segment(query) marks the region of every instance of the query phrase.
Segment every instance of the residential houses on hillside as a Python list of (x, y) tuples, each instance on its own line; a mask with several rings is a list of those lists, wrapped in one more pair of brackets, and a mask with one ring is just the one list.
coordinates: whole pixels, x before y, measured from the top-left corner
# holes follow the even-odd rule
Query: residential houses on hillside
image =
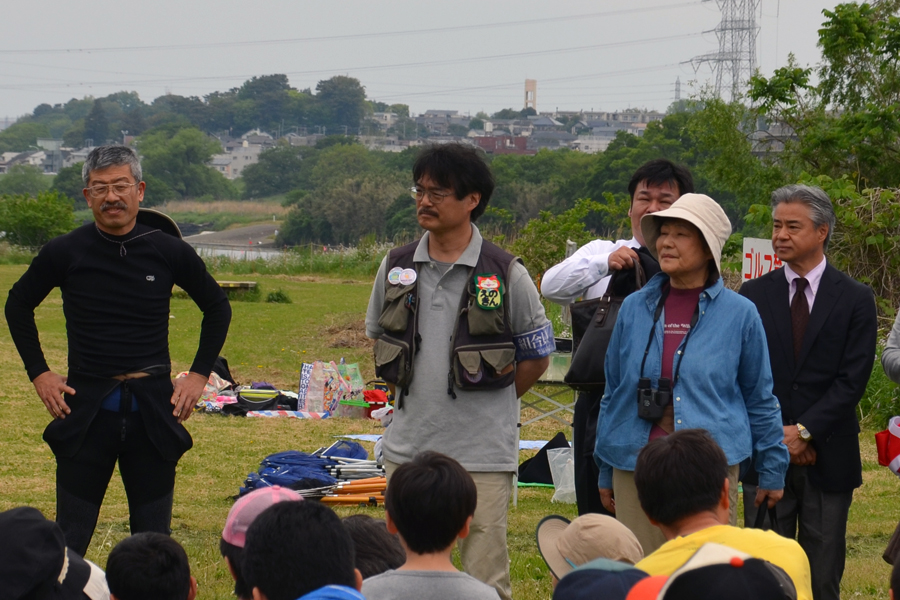
[(414, 118), (415, 123), (420, 127), (432, 135), (449, 135), (452, 124), (467, 129), (472, 118), (453, 110), (427, 110), (425, 113)]
[[(634, 110), (613, 112), (555, 111), (514, 119), (483, 119), (483, 129), (468, 129), (472, 118), (453, 110), (432, 109), (412, 118), (417, 135), (392, 135), (387, 133), (399, 120), (398, 114), (387, 112), (375, 113), (366, 127), (361, 128), (357, 140), (371, 150), (398, 152), (423, 144), (456, 141), (472, 144), (491, 154), (534, 154), (541, 149), (568, 149), (588, 153), (603, 152), (620, 131), (642, 136), (647, 124), (664, 118), (664, 113)], [(222, 152), (211, 157), (210, 166), (229, 179), (239, 178), (245, 168), (258, 162), (261, 153), (281, 143), (297, 146), (313, 146), (326, 135), (320, 127), (313, 135), (299, 128), (277, 139), (268, 132), (255, 129), (233, 138), (226, 135), (214, 136), (222, 146)], [(13, 165), (24, 164), (37, 167), (47, 174), (57, 173), (61, 169), (84, 161), (91, 148), (74, 149), (62, 147), (62, 140), (40, 139), (34, 151), (0, 153), (0, 174), (6, 173)], [(771, 138), (758, 140), (757, 145), (774, 144)]]
[(47, 174), (55, 174), (66, 165), (66, 158), (75, 150), (62, 147), (62, 140), (54, 139), (37, 139), (37, 145), (39, 149), (22, 152), (7, 152), (0, 154), (0, 174), (7, 173), (12, 166), (19, 165), (25, 165), (35, 167)]
[[(639, 136), (643, 134), (648, 123), (661, 120), (665, 114), (652, 111), (598, 112), (567, 112), (558, 111), (516, 119), (490, 119), (485, 121), (483, 131), (470, 131), (468, 136), (487, 152), (503, 153), (534, 153), (541, 149), (555, 149), (568, 148), (579, 152), (594, 153), (604, 151), (620, 131)], [(480, 138), (497, 136), (512, 138), (524, 138), (525, 142), (505, 142), (501, 145)]]
[(217, 138), (222, 146), (223, 152), (213, 156), (210, 165), (229, 179), (235, 179), (241, 176), (242, 171), (248, 166), (257, 163), (262, 151), (276, 147), (276, 141), (273, 136), (258, 129), (254, 129), (245, 133), (238, 138), (232, 138), (224, 135)]

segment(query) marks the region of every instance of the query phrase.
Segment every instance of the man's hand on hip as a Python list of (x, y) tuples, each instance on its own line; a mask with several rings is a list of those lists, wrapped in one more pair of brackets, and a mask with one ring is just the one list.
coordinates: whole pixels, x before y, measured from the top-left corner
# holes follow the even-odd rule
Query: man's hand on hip
[(639, 256), (635, 250), (627, 246), (623, 246), (611, 253), (608, 258), (608, 268), (612, 270), (634, 269), (635, 265), (635, 261), (639, 261)]
[(75, 390), (66, 384), (67, 378), (51, 371), (47, 371), (34, 378), (33, 383), (38, 395), (47, 409), (54, 418), (63, 419), (72, 412), (63, 398), (63, 392), (72, 395), (76, 394)]
[(174, 379), (174, 391), (171, 400), (171, 404), (175, 407), (173, 414), (177, 419), (178, 423), (184, 422), (191, 416), (193, 409), (203, 392), (209, 378), (194, 372), (190, 372), (184, 377)]

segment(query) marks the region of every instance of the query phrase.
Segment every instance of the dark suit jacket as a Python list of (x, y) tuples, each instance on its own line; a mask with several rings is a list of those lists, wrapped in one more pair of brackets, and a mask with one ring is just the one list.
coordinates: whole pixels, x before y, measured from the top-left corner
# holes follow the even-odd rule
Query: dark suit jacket
[(798, 360), (794, 359), (788, 283), (782, 268), (743, 284), (739, 293), (755, 303), (765, 328), (774, 382), (774, 393), (781, 405), (784, 426), (802, 423), (814, 437), (812, 442), (817, 454), (816, 463), (810, 471), (810, 481), (822, 490), (832, 492), (849, 491), (861, 485), (861, 463), (858, 438), (859, 429), (856, 407), (864, 392), (871, 373), (876, 352), (877, 322), (874, 294), (870, 289), (827, 264), (818, 288)]

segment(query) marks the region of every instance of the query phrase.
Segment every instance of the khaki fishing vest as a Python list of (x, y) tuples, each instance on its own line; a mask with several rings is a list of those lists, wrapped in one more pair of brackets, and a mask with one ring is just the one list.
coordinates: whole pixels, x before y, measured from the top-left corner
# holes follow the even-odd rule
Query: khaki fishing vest
[[(515, 382), (515, 347), (510, 323), (507, 284), (513, 264), (521, 260), (485, 240), (475, 267), (468, 270), (466, 290), (461, 299), (449, 355), (448, 394), (455, 399), (454, 387), (464, 390), (502, 389)], [(417, 329), (418, 303), (417, 285), (418, 271), (413, 259), (419, 241), (389, 251), (383, 308), (378, 322), (384, 332), (374, 346), (376, 375), (397, 387), (397, 408), (401, 408), (413, 376), (414, 357), (421, 339)]]

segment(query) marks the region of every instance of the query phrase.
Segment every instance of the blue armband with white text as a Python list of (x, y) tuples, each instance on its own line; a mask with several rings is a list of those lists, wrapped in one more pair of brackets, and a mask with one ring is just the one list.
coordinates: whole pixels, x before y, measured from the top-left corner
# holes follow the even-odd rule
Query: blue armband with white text
[(513, 340), (516, 347), (516, 361), (519, 362), (529, 360), (533, 360), (549, 356), (556, 349), (553, 329), (552, 324), (548, 321), (545, 325), (537, 329), (522, 334), (514, 335)]

